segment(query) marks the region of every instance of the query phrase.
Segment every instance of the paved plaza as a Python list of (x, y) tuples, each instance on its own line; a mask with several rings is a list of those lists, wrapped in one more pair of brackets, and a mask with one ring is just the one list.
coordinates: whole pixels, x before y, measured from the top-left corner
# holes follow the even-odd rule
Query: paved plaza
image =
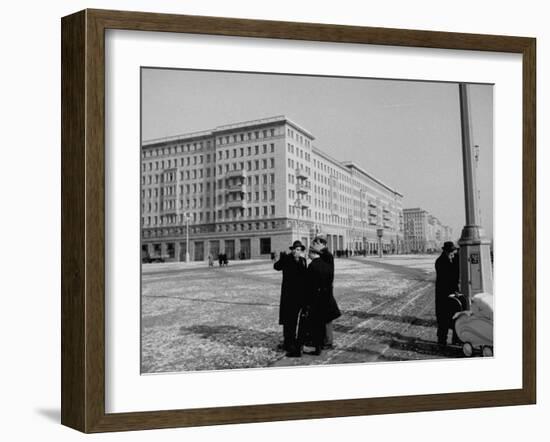
[(231, 261), (228, 266), (210, 268), (204, 263), (191, 263), (147, 264), (142, 267), (142, 373), (150, 373), (302, 365), (377, 362), (462, 357), (462, 349), (455, 347), (440, 348), (436, 344), (436, 328), (434, 308), (434, 255), (396, 256), (381, 258), (341, 258), (335, 260), (334, 293), (343, 315), (334, 322), (334, 349), (325, 351), (321, 356), (304, 355), (300, 358), (289, 358), (277, 348), (282, 339), (282, 327), (277, 323), (282, 273), (273, 270), (273, 262), (267, 260), (245, 261)]

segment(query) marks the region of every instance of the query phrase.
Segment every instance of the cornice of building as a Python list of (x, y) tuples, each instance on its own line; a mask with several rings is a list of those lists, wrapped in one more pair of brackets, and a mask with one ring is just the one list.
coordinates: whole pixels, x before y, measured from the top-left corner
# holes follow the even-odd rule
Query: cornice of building
[(387, 185), (379, 179), (375, 177), (364, 169), (355, 163), (350, 161), (346, 161), (348, 162), (342, 162), (341, 164), (347, 168), (351, 170), (351, 169), (355, 169), (370, 179), (374, 181), (378, 184), (382, 186), (393, 193), (403, 198), (403, 194)]
[(175, 141), (184, 141), (195, 139), (212, 137), (220, 133), (231, 132), (238, 129), (256, 128), (273, 124), (289, 124), (295, 129), (310, 137), (312, 140), (316, 138), (307, 130), (284, 115), (276, 116), (217, 126), (212, 129), (194, 132), (180, 134), (153, 139), (145, 140), (142, 143), (142, 147), (151, 147), (171, 143)]

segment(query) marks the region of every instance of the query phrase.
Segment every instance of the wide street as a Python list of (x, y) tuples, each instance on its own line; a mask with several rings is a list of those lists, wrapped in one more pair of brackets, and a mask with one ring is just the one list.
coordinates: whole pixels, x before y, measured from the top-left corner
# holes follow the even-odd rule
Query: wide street
[(334, 322), (334, 349), (324, 351), (321, 356), (304, 355), (300, 358), (288, 358), (276, 348), (282, 339), (282, 328), (278, 323), (278, 309), (282, 274), (273, 270), (273, 263), (268, 260), (246, 261), (230, 261), (229, 266), (209, 268), (205, 263), (182, 263), (148, 264), (142, 266), (142, 373), (149, 373), (299, 365), (381, 362), (456, 357), (462, 357), (462, 349), (455, 347), (439, 348), (435, 342), (436, 329), (434, 309), (434, 267), (435, 255), (399, 255), (380, 258), (368, 257), (339, 258), (335, 260), (334, 293), (343, 315)]

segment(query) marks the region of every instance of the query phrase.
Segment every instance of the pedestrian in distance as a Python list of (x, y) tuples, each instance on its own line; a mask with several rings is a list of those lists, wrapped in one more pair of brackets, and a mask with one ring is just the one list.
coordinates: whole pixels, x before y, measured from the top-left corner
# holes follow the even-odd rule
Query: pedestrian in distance
[(288, 357), (301, 357), (301, 347), (297, 341), (297, 327), (299, 314), (304, 304), (307, 263), (304, 255), (305, 247), (298, 239), (289, 248), (289, 253), (281, 252), (278, 261), (274, 263), (274, 270), (283, 272), (279, 311), (279, 324), (283, 326), (283, 347)]
[(221, 253), (218, 254), (218, 259), (219, 267), (222, 267), (223, 263), (223, 254)]
[(448, 333), (449, 329), (453, 329), (452, 343), (459, 342), (453, 326), (453, 322), (451, 314), (452, 300), (448, 298), (458, 295), (459, 285), (459, 260), (457, 254), (457, 248), (452, 241), (446, 241), (443, 246), (441, 255), (435, 261), (436, 276), (435, 293), (435, 305), (437, 325), (437, 342), (441, 345), (447, 345)]
[(213, 267), (214, 265), (213, 257), (212, 254), (209, 254), (208, 257), (208, 265), (209, 267)]
[(331, 349), (334, 347), (333, 330), (333, 320), (341, 316), (341, 313), (334, 295), (333, 283), (334, 281), (334, 257), (328, 248), (327, 242), (325, 236), (320, 235), (315, 237), (312, 243), (312, 247), (320, 253), (320, 257), (323, 262), (327, 264), (327, 269), (329, 273), (330, 286), (329, 290), (328, 299), (326, 323), (325, 327), (324, 348), (327, 349)]

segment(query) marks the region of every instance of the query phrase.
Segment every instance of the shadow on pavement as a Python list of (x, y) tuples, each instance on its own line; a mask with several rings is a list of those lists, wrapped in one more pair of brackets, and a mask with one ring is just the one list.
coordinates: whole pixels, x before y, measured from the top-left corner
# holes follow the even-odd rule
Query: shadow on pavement
[[(440, 346), (435, 342), (416, 337), (404, 335), (400, 333), (380, 329), (362, 328), (355, 331), (358, 333), (362, 333), (370, 337), (379, 344), (386, 344), (392, 350), (402, 352), (450, 358), (456, 358), (463, 357), (462, 349), (458, 346)], [(378, 360), (410, 360), (415, 358), (408, 355), (402, 357), (381, 355)], [(357, 347), (343, 347), (342, 351), (361, 352), (369, 354), (373, 352), (365, 348)]]
[(280, 340), (280, 333), (276, 332), (264, 332), (252, 329), (238, 327), (231, 325), (194, 325), (196, 326), (180, 327), (180, 334), (191, 334), (198, 335), (204, 339), (209, 339), (221, 343), (230, 345), (243, 347), (264, 348), (275, 350)]

